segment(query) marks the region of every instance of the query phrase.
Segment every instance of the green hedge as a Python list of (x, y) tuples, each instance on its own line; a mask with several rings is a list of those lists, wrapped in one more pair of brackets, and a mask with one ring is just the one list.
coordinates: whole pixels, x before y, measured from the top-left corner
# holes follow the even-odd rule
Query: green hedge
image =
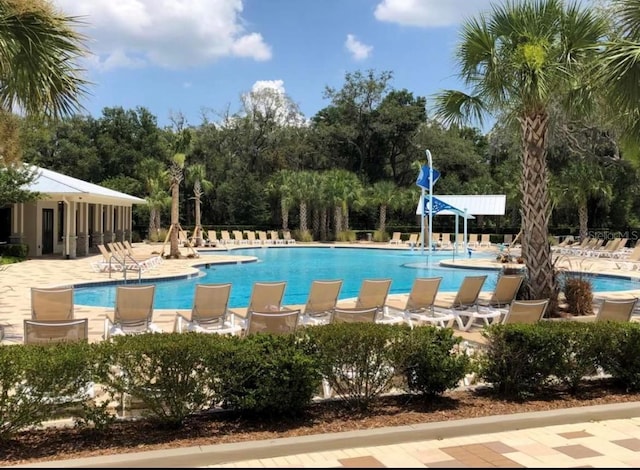
[(28, 245), (24, 244), (7, 244), (3, 245), (0, 245), (0, 256), (4, 256), (25, 259), (28, 255)]
[[(82, 426), (89, 426), (98, 431), (107, 431), (116, 418), (108, 406), (128, 400), (140, 402), (145, 417), (161, 426), (179, 430), (190, 416), (222, 409), (249, 417), (273, 418), (300, 415), (324, 389), (331, 389), (335, 398), (350, 411), (370, 408), (380, 396), (394, 388), (428, 400), (456, 387), (469, 372), (474, 371), (500, 397), (523, 399), (563, 389), (578, 394), (586, 380), (600, 373), (609, 374), (619, 385), (634, 391), (640, 389), (640, 323), (597, 323), (546, 321), (533, 325), (493, 325), (482, 330), (488, 344), (479, 354), (468, 356), (454, 330), (423, 326), (412, 329), (405, 325), (350, 323), (307, 327), (294, 334), (277, 336), (258, 334), (247, 338), (199, 333), (168, 333), (115, 337), (111, 340), (94, 344), (0, 345), (0, 440), (7, 440), (16, 432), (50, 419), (62, 412)], [(102, 389), (104, 401), (98, 405), (85, 394), (92, 384)]]

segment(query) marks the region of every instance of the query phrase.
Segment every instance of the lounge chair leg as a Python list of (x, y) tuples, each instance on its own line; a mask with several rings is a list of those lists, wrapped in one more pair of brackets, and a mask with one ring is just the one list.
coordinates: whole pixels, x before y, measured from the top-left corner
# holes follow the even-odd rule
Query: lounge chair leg
[(333, 392), (331, 387), (327, 379), (323, 378), (322, 380), (323, 396), (325, 398), (329, 398), (332, 396)]

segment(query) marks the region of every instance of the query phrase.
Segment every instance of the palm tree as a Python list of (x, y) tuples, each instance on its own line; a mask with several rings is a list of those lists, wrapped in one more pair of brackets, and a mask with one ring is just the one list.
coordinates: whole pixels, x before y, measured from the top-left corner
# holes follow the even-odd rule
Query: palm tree
[(54, 117), (70, 115), (82, 109), (79, 103), (86, 90), (87, 83), (81, 76), (81, 70), (75, 62), (88, 53), (84, 45), (85, 37), (73, 29), (80, 24), (77, 18), (63, 15), (56, 11), (52, 3), (44, 0), (3, 0), (0, 4), (0, 77), (0, 109), (9, 112), (16, 107), (29, 114), (41, 114)]
[(622, 124), (625, 141), (633, 145), (637, 156), (637, 145), (640, 138), (640, 88), (638, 84), (640, 80), (640, 0), (611, 0), (611, 6), (613, 15), (608, 15), (613, 18), (615, 35), (612, 41), (607, 44), (602, 63), (601, 71), (604, 82), (602, 88), (608, 92), (607, 108), (614, 113), (614, 117)]
[(312, 225), (315, 238), (324, 241), (329, 240), (329, 211), (332, 206), (328, 188), (328, 173), (329, 172), (313, 173), (313, 184), (315, 188), (312, 197), (311, 202), (313, 206), (313, 214)]
[[(158, 233), (161, 227), (161, 210), (165, 207), (169, 207), (171, 198), (167, 193), (165, 189), (169, 180), (169, 174), (165, 166), (160, 160), (153, 158), (146, 158), (138, 164), (138, 173), (144, 184), (148, 196), (146, 197), (149, 214), (149, 237)], [(168, 197), (169, 203), (166, 202)]]
[(267, 183), (265, 190), (270, 195), (279, 197), (280, 203), (282, 225), (282, 229), (284, 232), (289, 231), (288, 221), (289, 219), (289, 210), (293, 200), (292, 193), (293, 173), (289, 170), (280, 170), (272, 176), (270, 180)]
[(386, 224), (387, 208), (394, 208), (399, 198), (399, 191), (395, 184), (391, 181), (378, 181), (370, 188), (369, 197), (372, 203), (376, 204), (379, 208), (379, 225), (378, 230), (383, 234), (386, 230)]
[(299, 206), (299, 212), (300, 225), (299, 227), (301, 237), (308, 232), (308, 215), (307, 210), (309, 201), (312, 199), (312, 195), (317, 189), (314, 184), (313, 172), (307, 171), (300, 171), (292, 174), (292, 181), (291, 190), (292, 198), (298, 202)]
[(193, 190), (195, 205), (195, 225), (193, 234), (193, 238), (196, 246), (200, 246), (202, 239), (201, 210), (201, 204), (202, 196), (213, 189), (213, 183), (206, 179), (206, 167), (201, 162), (187, 167), (186, 176), (187, 182), (193, 186)]
[(534, 0), (518, 2), (507, 0), (504, 5), (493, 5), (490, 12), (466, 21), (463, 26), (457, 56), (461, 79), (472, 90), (470, 94), (454, 90), (446, 90), (437, 97), (437, 115), (447, 123), (461, 125), (468, 117), (481, 121), (486, 112), (494, 114), (502, 112), (520, 123), (522, 148), (521, 172), (522, 253), (528, 272), (530, 294), (535, 298), (553, 297), (555, 290), (555, 279), (548, 234), (550, 211), (546, 155), (550, 107), (553, 102), (562, 103), (568, 111), (588, 110), (587, 87), (591, 84), (586, 71), (593, 63), (599, 52), (596, 46), (607, 31), (605, 22), (594, 11), (581, 9), (575, 2), (567, 6), (560, 0)]
[(588, 161), (583, 159), (579, 159), (572, 162), (561, 172), (559, 184), (561, 194), (564, 200), (570, 203), (573, 207), (577, 207), (579, 220), (579, 235), (582, 240), (588, 237), (588, 203), (590, 198), (596, 197), (600, 200), (609, 200), (612, 195), (612, 189), (611, 184), (606, 181), (601, 168), (597, 163)]
[(181, 229), (179, 221), (179, 199), (180, 185), (184, 178), (184, 166), (186, 155), (183, 153), (175, 153), (169, 170), (170, 180), (171, 202), (171, 215), (170, 238), (170, 249), (169, 258), (180, 258), (179, 241), (179, 236)]
[(148, 195), (146, 198), (147, 204), (149, 211), (149, 238), (151, 239), (153, 235), (157, 236), (162, 228), (161, 215), (163, 209), (171, 207), (172, 199), (166, 190), (166, 181), (164, 180), (151, 179), (147, 181), (147, 187)]
[(172, 198), (171, 209), (170, 244), (170, 250), (169, 257), (177, 259), (181, 256), (179, 248), (179, 234), (182, 229), (179, 220), (179, 203), (180, 185), (184, 178), (184, 167), (186, 156), (186, 151), (189, 147), (191, 142), (191, 134), (188, 128), (184, 128), (181, 122), (177, 122), (178, 131), (173, 145), (176, 152), (172, 158), (171, 165), (169, 170), (171, 197)]
[[(88, 53), (83, 43), (85, 38), (73, 29), (80, 24), (75, 18), (62, 15), (55, 11), (52, 3), (44, 0), (2, 0), (0, 7), (0, 166), (11, 166), (11, 172), (5, 175), (5, 179), (0, 186), (0, 192), (5, 192), (12, 187), (21, 186), (23, 181), (32, 182), (35, 176), (31, 171), (20, 166), (22, 145), (13, 145), (19, 141), (19, 130), (13, 110), (18, 109), (28, 115), (39, 115), (56, 118), (60, 116), (71, 115), (82, 108), (80, 103), (86, 91), (87, 82), (82, 78), (82, 71), (76, 62)], [(0, 205), (8, 201), (0, 199)], [(7, 180), (8, 175), (16, 175)]]

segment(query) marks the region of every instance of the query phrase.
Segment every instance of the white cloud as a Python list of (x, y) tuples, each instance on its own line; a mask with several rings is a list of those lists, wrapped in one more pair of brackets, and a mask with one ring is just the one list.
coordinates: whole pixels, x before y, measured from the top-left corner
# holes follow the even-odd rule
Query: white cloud
[(373, 49), (373, 47), (365, 44), (357, 40), (354, 35), (348, 34), (345, 42), (345, 46), (355, 60), (361, 60), (365, 59), (369, 57)]
[(241, 16), (244, 0), (93, 0), (89, 1), (67, 0), (53, 0), (66, 15), (79, 16), (86, 26), (80, 31), (89, 37), (88, 46), (95, 56), (89, 62), (102, 68), (131, 67), (150, 65), (172, 68), (209, 63), (223, 57), (240, 57), (263, 61), (271, 59), (271, 49), (259, 32), (248, 32)]
[(426, 27), (444, 27), (457, 24), (465, 18), (488, 9), (494, 0), (383, 0), (376, 6), (374, 14), (377, 20), (411, 26)]
[(259, 80), (254, 83), (252, 87), (251, 91), (255, 93), (267, 89), (273, 90), (278, 94), (283, 96), (287, 94), (286, 93), (283, 80)]

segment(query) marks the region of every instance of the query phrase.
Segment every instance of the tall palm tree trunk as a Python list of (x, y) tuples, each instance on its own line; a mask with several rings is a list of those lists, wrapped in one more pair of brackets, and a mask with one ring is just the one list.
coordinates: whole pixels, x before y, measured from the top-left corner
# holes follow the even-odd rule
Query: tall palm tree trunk
[(320, 214), (320, 238), (323, 242), (324, 241), (328, 240), (328, 212), (326, 207), (323, 207)]
[(299, 206), (300, 216), (300, 231), (304, 233), (308, 230), (307, 219), (307, 205), (306, 201), (301, 201)]
[(581, 239), (584, 240), (588, 235), (588, 208), (586, 202), (580, 204), (578, 208), (579, 224), (579, 234)]
[(157, 216), (156, 214), (157, 210), (155, 207), (151, 206), (149, 209), (149, 215), (148, 234), (148, 238), (151, 239), (152, 235), (156, 234), (157, 232), (156, 220)]
[(194, 210), (195, 214), (195, 225), (193, 235), (194, 241), (195, 246), (201, 246), (203, 234), (202, 235), (201, 214), (201, 200), (203, 193), (202, 187), (200, 181), (196, 180), (194, 184), (194, 198), (195, 206)]
[(282, 230), (286, 232), (287, 231), (289, 230), (288, 223), (289, 216), (288, 212), (288, 208), (286, 200), (282, 197), (280, 201), (281, 205), (281, 212), (282, 226)]
[(155, 232), (153, 233), (158, 233), (158, 232), (162, 226), (161, 223), (161, 210), (157, 208), (156, 209), (155, 217), (154, 228)]
[(381, 232), (385, 232), (386, 228), (386, 219), (387, 205), (383, 204), (380, 206), (379, 213), (379, 231)]
[(334, 220), (335, 236), (338, 240), (338, 236), (341, 230), (342, 224), (342, 213), (341, 208), (339, 205), (334, 207)]
[(548, 130), (548, 115), (539, 113), (531, 116), (526, 116), (521, 119), (523, 151), (521, 188), (522, 194), (522, 255), (525, 261), (528, 274), (530, 294), (534, 299), (551, 298), (554, 305), (556, 298), (555, 280), (550, 245), (548, 239), (548, 226), (550, 210), (550, 203), (548, 195), (548, 184), (546, 158), (546, 142)]
[(179, 232), (180, 228), (179, 223), (179, 184), (173, 184), (171, 189), (172, 195), (171, 218), (170, 252), (169, 256), (172, 258), (180, 258), (179, 241)]
[(312, 211), (312, 227), (313, 235), (315, 240), (322, 240), (321, 225), (320, 217), (321, 215), (321, 211), (314, 208)]

